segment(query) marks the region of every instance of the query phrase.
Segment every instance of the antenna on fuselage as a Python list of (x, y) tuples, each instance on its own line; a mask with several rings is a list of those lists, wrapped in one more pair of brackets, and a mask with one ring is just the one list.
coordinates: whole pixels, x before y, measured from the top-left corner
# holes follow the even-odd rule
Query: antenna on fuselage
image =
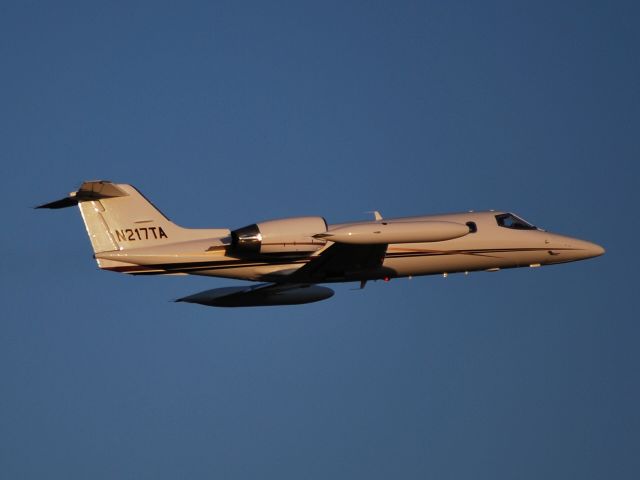
[(379, 211), (369, 211), (364, 213), (371, 213), (374, 215), (374, 219), (377, 221), (379, 221), (383, 219), (383, 218)]

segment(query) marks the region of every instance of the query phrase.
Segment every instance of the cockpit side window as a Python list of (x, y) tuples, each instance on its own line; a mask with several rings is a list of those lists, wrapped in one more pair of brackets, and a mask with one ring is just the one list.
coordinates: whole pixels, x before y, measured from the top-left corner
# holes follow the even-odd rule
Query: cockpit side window
[(534, 230), (538, 228), (513, 214), (509, 213), (504, 214), (496, 215), (496, 220), (499, 226), (506, 228), (524, 230)]

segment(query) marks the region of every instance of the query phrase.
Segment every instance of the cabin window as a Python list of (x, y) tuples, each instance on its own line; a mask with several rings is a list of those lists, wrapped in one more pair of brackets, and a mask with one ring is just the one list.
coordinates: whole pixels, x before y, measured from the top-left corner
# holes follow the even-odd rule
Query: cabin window
[(538, 228), (531, 224), (511, 213), (504, 214), (496, 215), (496, 220), (499, 226), (506, 228), (524, 230), (534, 230)]
[(470, 221), (465, 223), (467, 225), (469, 229), (469, 233), (476, 233), (477, 231), (477, 226), (475, 222)]

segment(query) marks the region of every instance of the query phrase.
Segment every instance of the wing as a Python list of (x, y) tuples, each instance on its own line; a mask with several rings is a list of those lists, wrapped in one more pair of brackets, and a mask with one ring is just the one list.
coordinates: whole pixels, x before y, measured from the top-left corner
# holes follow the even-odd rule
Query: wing
[(388, 244), (361, 245), (334, 243), (304, 266), (288, 276), (287, 281), (296, 282), (319, 283), (331, 281), (357, 280), (371, 278), (381, 278), (385, 276), (382, 266)]

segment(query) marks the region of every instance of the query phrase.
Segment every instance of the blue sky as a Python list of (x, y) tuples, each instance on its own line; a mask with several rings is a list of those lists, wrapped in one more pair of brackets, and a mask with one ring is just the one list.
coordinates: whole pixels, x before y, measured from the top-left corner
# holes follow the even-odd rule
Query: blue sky
[[(640, 467), (640, 394), (636, 294), (640, 75), (636, 2), (488, 2), (3, 2), (0, 6), (0, 149), (4, 219), (0, 337), (0, 468), (8, 478), (488, 478), (637, 478)], [(173, 299), (208, 288), (238, 284), (230, 280), (190, 277), (130, 277), (97, 271), (78, 211), (34, 211), (29, 207), (64, 196), (85, 180), (99, 178), (134, 184), (178, 224), (194, 227), (239, 227), (259, 220), (294, 215), (324, 215), (329, 222), (363, 219), (371, 209), (393, 216), (494, 208), (511, 210), (547, 229), (597, 242), (608, 248), (605, 257), (558, 267), (372, 283), (362, 292), (341, 284), (332, 300), (306, 306), (231, 310), (170, 303)]]

